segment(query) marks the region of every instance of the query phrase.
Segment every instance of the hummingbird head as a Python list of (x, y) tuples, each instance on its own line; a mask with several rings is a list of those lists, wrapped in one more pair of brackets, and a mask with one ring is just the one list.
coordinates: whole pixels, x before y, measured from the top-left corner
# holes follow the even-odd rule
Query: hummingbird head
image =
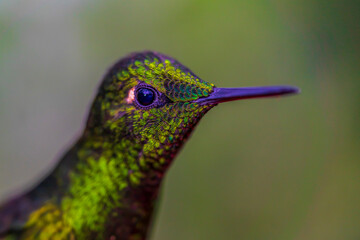
[(165, 55), (154, 52), (143, 52), (132, 54), (120, 60), (111, 67), (104, 78), (90, 112), (87, 124), (87, 131), (112, 137), (115, 142), (125, 138), (139, 145), (142, 149), (142, 154), (151, 158), (165, 161), (174, 157), (177, 151), (185, 141), (195, 126), (206, 112), (220, 102), (247, 98), (280, 95), (298, 92), (296, 88), (284, 86), (276, 87), (230, 88), (216, 88), (214, 84), (203, 81), (190, 70), (174, 59)]

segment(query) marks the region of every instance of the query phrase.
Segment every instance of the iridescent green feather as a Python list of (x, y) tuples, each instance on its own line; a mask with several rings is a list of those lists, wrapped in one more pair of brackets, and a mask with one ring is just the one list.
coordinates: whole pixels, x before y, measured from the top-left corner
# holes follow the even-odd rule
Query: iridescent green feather
[[(214, 85), (203, 81), (173, 59), (157, 53), (148, 52), (133, 55), (118, 62), (105, 77), (92, 106), (85, 131), (79, 141), (68, 153), (50, 176), (32, 192), (36, 193), (49, 183), (56, 184), (46, 198), (42, 199), (41, 204), (35, 205), (18, 239), (103, 239), (116, 236), (120, 239), (145, 239), (150, 219), (162, 178), (172, 160), (199, 120), (212, 106), (201, 106), (191, 101), (210, 94), (213, 90)], [(131, 99), (131, 91), (140, 84), (145, 84), (154, 88), (167, 99), (161, 106), (152, 108), (139, 108)]]

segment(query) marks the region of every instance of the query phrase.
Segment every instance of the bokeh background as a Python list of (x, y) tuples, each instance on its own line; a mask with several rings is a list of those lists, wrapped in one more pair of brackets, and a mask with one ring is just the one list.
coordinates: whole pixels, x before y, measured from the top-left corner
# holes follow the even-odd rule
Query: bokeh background
[(83, 126), (88, 107), (99, 81), (107, 68), (120, 57), (134, 51), (152, 49), (173, 56), (189, 67), (203, 79), (223, 87), (286, 84), (299, 86), (302, 90), (301, 95), (284, 98), (248, 100), (223, 104), (210, 111), (202, 121), (168, 173), (163, 186), (162, 201), (152, 233), (151, 240), (234, 239), (352, 240), (360, 239), (360, 40), (360, 2), (347, 0), (290, 1), (286, 0), (173, 0), (92, 1), (68, 0), (0, 0), (0, 201), (32, 185), (55, 165), (58, 156), (72, 143)]

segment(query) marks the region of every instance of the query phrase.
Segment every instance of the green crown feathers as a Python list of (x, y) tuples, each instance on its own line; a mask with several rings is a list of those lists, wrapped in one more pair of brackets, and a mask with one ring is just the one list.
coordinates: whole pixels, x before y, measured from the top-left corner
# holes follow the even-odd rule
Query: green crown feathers
[(143, 62), (138, 60), (128, 66), (128, 70), (124, 70), (116, 74), (116, 76), (121, 82), (133, 78), (135, 78), (148, 84), (154, 87), (159, 91), (165, 94), (170, 99), (173, 101), (180, 101), (184, 102), (198, 99), (199, 98), (208, 96), (213, 90), (214, 84), (209, 83), (199, 79), (194, 76), (189, 72), (182, 71), (181, 69), (174, 67), (170, 60), (165, 60), (163, 64), (156, 58), (152, 61), (145, 59)]

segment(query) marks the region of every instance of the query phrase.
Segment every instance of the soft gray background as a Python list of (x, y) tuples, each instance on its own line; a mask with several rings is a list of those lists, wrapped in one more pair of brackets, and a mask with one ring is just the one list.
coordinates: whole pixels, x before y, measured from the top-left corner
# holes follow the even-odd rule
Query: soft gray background
[(223, 104), (211, 111), (202, 121), (168, 173), (163, 190), (162, 204), (158, 213), (152, 239), (272, 239), (317, 240), (360, 239), (360, 114), (359, 110), (360, 62), (359, 1), (318, 0), (314, 1), (261, 0), (257, 1), (207, 0), (178, 0), (174, 1), (148, 0), (118, 1), (22, 0), (0, 0), (0, 199), (2, 200), (34, 183), (56, 163), (56, 159), (74, 140), (81, 129), (95, 89), (106, 69), (120, 57), (133, 51), (152, 49), (174, 56), (205, 80), (222, 87), (285, 84), (298, 85), (302, 90), (301, 95), (287, 98), (249, 100)]

